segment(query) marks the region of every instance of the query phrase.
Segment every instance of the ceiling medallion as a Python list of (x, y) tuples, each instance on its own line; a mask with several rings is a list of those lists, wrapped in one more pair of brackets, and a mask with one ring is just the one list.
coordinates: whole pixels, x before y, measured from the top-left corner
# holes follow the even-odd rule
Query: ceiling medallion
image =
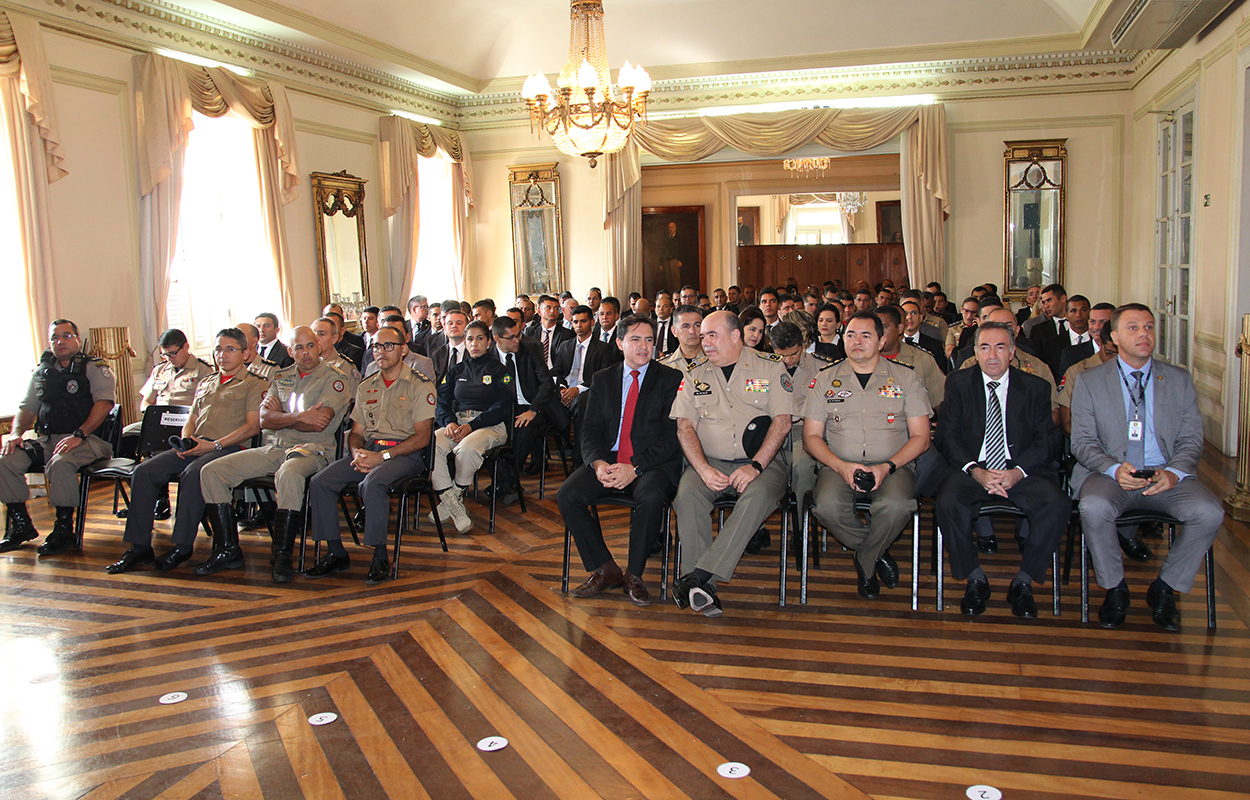
[(538, 71), (526, 79), (522, 92), (530, 113), (532, 131), (535, 125), (547, 130), (559, 150), (565, 154), (586, 157), (593, 169), (601, 155), (617, 152), (623, 148), (635, 126), (644, 124), (646, 119), (646, 100), (653, 83), (644, 68), (632, 66), (627, 59), (619, 71), (615, 87), (610, 83), (603, 20), (602, 0), (571, 0), (571, 15), (569, 57), (557, 80), (557, 88), (554, 93), (545, 75)]

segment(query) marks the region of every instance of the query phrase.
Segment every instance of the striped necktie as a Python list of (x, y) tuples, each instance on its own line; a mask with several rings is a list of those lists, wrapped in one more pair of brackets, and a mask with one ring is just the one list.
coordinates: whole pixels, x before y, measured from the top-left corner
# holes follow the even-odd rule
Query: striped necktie
[(989, 391), (988, 396), (986, 430), (986, 464), (988, 469), (997, 470), (1006, 469), (1006, 443), (1002, 409), (997, 391), (1001, 383), (995, 381), (991, 381), (986, 384)]

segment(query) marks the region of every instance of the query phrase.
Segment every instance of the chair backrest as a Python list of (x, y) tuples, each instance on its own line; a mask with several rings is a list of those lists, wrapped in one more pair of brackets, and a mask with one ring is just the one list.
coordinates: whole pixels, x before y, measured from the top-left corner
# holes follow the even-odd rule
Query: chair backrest
[(189, 406), (173, 405), (151, 405), (144, 409), (144, 416), (141, 423), (137, 453), (141, 456), (159, 453), (169, 449), (168, 438), (180, 434), (191, 410)]
[(115, 403), (109, 413), (94, 433), (100, 438), (109, 443), (112, 454), (115, 458), (119, 449), (123, 426), (120, 421), (121, 407)]
[(349, 404), (345, 412), (336, 438), (335, 461), (339, 460), (345, 456), (347, 452), (347, 443), (348, 437), (353, 427), (353, 422), (351, 416), (354, 406), (354, 399)]

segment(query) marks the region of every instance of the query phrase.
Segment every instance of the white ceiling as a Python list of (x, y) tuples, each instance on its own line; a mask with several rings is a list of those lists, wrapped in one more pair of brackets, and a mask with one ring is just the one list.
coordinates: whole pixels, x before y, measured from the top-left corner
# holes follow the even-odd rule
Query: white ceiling
[[(960, 44), (985, 44), (985, 54), (1053, 52), (1060, 43), (1077, 50), (1084, 45), (1079, 35), (1092, 29), (1091, 13), (1101, 14), (1117, 3), (1094, 0), (604, 0), (609, 59), (614, 70), (627, 58), (648, 68), (656, 77), (685, 77), (888, 61), (924, 59), (928, 50)], [(568, 54), (568, 0), (442, 0), (437, 3), (402, 0), (170, 0), (175, 4), (252, 30), (445, 90), (479, 92), (494, 80), (521, 78), (538, 68), (551, 75), (559, 71)]]

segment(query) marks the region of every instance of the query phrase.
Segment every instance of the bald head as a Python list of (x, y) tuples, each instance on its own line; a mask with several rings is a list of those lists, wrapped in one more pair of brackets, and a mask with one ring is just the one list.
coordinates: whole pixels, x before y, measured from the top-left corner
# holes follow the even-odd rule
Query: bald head
[(290, 353), (301, 373), (307, 374), (315, 368), (320, 359), (320, 349), (315, 332), (307, 326), (298, 326), (292, 330)]

